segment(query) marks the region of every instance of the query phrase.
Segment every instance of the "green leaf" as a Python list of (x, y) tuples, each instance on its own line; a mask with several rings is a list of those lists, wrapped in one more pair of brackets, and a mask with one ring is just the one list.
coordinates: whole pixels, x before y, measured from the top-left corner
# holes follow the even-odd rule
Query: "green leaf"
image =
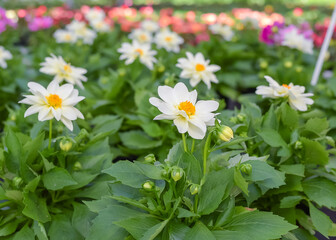
[(10, 152), (10, 156), (7, 160), (6, 158), (6, 165), (9, 170), (14, 173), (16, 173), (19, 171), (20, 167), (20, 161), (22, 154), (22, 147), (21, 143), (15, 133), (9, 128), (8, 127), (8, 131), (4, 139), (5, 140), (5, 144), (8, 149), (9, 154)]
[(319, 232), (323, 235), (328, 238), (329, 234), (330, 229), (331, 231), (332, 226), (332, 222), (328, 216), (316, 208), (313, 204), (309, 202), (309, 208), (310, 214), (313, 224)]
[(310, 118), (305, 125), (305, 129), (312, 132), (316, 133), (319, 136), (325, 134), (329, 127), (329, 123), (327, 119), (325, 118)]
[(47, 234), (43, 224), (36, 221), (34, 221), (33, 225), (33, 229), (35, 234), (39, 240), (48, 240)]
[(72, 225), (70, 221), (70, 219), (68, 219), (66, 215), (55, 215), (57, 216), (53, 216), (53, 220), (49, 229), (48, 234), (50, 236), (50, 240), (59, 240), (64, 239), (64, 240), (68, 239), (75, 240), (82, 240), (83, 238), (76, 230)]
[(303, 159), (304, 159), (306, 163), (311, 163), (321, 165), (325, 165), (329, 162), (329, 158), (328, 153), (325, 148), (319, 142), (307, 139), (308, 138), (302, 138), (300, 139), (303, 144), (304, 150)]
[(335, 208), (336, 206), (336, 187), (335, 183), (325, 178), (319, 177), (311, 179), (302, 182), (302, 185), (304, 193), (309, 197), (309, 199), (317, 203), (317, 204), (321, 206), (325, 206), (329, 208)]
[(297, 111), (291, 108), (288, 104), (284, 102), (281, 106), (280, 109), (280, 114), (281, 120), (283, 124), (291, 129), (296, 128), (299, 122), (299, 116)]
[(302, 196), (287, 196), (283, 198), (282, 198), (280, 202), (280, 208), (291, 208), (296, 206), (303, 198)]
[(305, 168), (303, 164), (294, 164), (292, 165), (282, 165), (280, 166), (280, 170), (286, 173), (287, 174), (295, 175), (304, 177), (304, 174)]
[(257, 133), (264, 141), (272, 147), (282, 147), (283, 152), (282, 155), (290, 155), (290, 150), (287, 145), (287, 144), (283, 139), (279, 133), (279, 132), (273, 129), (269, 129), (265, 128), (267, 129), (262, 129), (262, 131)]
[(199, 183), (202, 177), (202, 170), (200, 164), (200, 163), (195, 157), (195, 156), (189, 153), (184, 152), (184, 150), (182, 146), (182, 142), (178, 142), (180, 143), (175, 144), (170, 150), (166, 160), (165, 161), (168, 165), (173, 166), (178, 166), (182, 168), (185, 171), (187, 179), (194, 183)]
[(234, 181), (237, 186), (247, 195), (248, 195), (248, 184), (242, 175), (240, 171), (236, 166), (234, 169)]
[(216, 220), (215, 227), (221, 226), (227, 223), (232, 217), (234, 213), (235, 207), (235, 198), (231, 197), (232, 198), (227, 198), (224, 203), (223, 210), (224, 208), (224, 211), (220, 213)]
[(132, 130), (134, 131), (122, 132), (124, 133), (119, 133), (120, 138), (123, 144), (127, 147), (131, 149), (149, 149), (157, 147), (161, 145), (162, 144), (162, 140), (156, 140), (151, 138), (143, 132), (136, 130)]
[(199, 216), (199, 215), (195, 213), (180, 207), (178, 207), (178, 214), (177, 218), (186, 218), (190, 217)]
[(42, 176), (37, 176), (36, 178), (31, 181), (25, 186), (24, 191), (36, 192), (35, 191), (40, 181), (41, 177)]
[(0, 237), (7, 236), (15, 232), (19, 223), (19, 221), (18, 220), (14, 220), (10, 222), (5, 224), (6, 225), (1, 226), (0, 231)]
[(223, 230), (219, 230), (221, 231), (214, 231), (212, 232), (216, 239), (217, 240), (244, 240), (252, 240), (248, 237), (250, 236), (243, 233), (235, 231)]
[(129, 161), (119, 161), (111, 166), (111, 167), (105, 170), (102, 171), (114, 177), (119, 181), (126, 185), (136, 188), (141, 188), (143, 183), (149, 179), (143, 173), (141, 169), (136, 166), (136, 165)]
[(168, 230), (169, 238), (171, 240), (178, 240), (185, 239), (186, 234), (189, 232), (190, 228), (184, 224), (180, 222), (175, 221), (171, 221), (168, 226)]
[(245, 235), (249, 237), (248, 240), (263, 240), (276, 239), (281, 237), (281, 235), (285, 234), (290, 231), (296, 228), (296, 226), (292, 225), (287, 222), (282, 218), (269, 212), (260, 212), (256, 210), (255, 211), (242, 213), (233, 217), (231, 221), (227, 224), (223, 226), (225, 230), (235, 231)]
[(39, 197), (34, 193), (30, 192), (25, 192), (24, 195), (23, 203), (25, 204), (25, 207), (22, 212), (25, 215), (30, 218), (40, 222), (45, 223), (51, 220), (46, 203), (46, 199)]
[(215, 236), (212, 233), (201, 221), (198, 221), (186, 235), (185, 238), (185, 240), (216, 240)]
[(26, 225), (20, 230), (20, 231), (16, 233), (13, 239), (14, 240), (35, 240), (35, 235), (33, 231)]
[(169, 219), (166, 220), (161, 222), (155, 225), (146, 231), (145, 233), (140, 240), (151, 240), (155, 239), (156, 236), (158, 236), (167, 224), (169, 221)]
[(233, 186), (233, 168), (229, 169), (223, 169), (219, 171), (215, 172), (210, 172), (207, 176), (204, 184), (201, 189), (199, 196), (199, 203), (197, 212), (202, 215), (205, 215), (213, 212), (219, 205), (223, 199), (227, 197)]
[[(112, 223), (122, 217), (130, 217), (135, 214), (139, 214), (139, 212), (134, 211), (127, 209), (129, 208), (114, 206), (116, 205), (105, 205), (108, 204), (104, 201), (104, 207), (107, 209), (102, 209), (99, 214), (92, 222), (93, 223), (90, 229), (89, 235), (86, 240), (95, 240), (99, 239), (100, 240), (123, 239), (128, 235), (126, 231), (122, 228)], [(110, 201), (112, 199), (104, 199)], [(95, 201), (102, 203), (101, 201)], [(122, 211), (125, 209), (127, 211)]]
[(54, 191), (62, 189), (67, 186), (69, 186), (77, 184), (77, 183), (71, 176), (68, 172), (68, 171), (62, 168), (56, 167), (54, 168), (45, 174), (43, 176), (42, 180), (44, 184), (44, 185), (48, 190), (52, 190)]
[(91, 220), (97, 215), (90, 211), (89, 211), (88, 207), (82, 204), (77, 203), (73, 202), (74, 209), (71, 222), (72, 222), (72, 226), (84, 237), (87, 237), (89, 234), (90, 229), (91, 225)]
[(144, 215), (133, 217), (132, 217), (122, 220), (114, 222), (115, 225), (122, 227), (131, 234), (134, 238), (139, 239), (144, 236), (148, 229), (150, 229), (156, 225), (160, 223), (160, 221), (156, 218), (150, 215), (148, 215), (142, 214)]
[(285, 184), (284, 179), (285, 181), (285, 174), (276, 170), (265, 162), (261, 161), (248, 161), (247, 163), (251, 164), (252, 168), (252, 173), (248, 176), (246, 176), (246, 179), (257, 183), (259, 187), (263, 187), (267, 189), (262, 189), (264, 194), (267, 190), (268, 189), (277, 188)]

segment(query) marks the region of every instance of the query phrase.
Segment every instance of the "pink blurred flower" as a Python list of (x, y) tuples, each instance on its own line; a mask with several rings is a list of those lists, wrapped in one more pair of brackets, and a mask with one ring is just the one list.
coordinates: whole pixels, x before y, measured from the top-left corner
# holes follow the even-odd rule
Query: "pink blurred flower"
[(302, 16), (303, 12), (303, 9), (298, 7), (293, 10), (293, 15), (297, 17), (298, 17)]
[(203, 41), (209, 41), (210, 37), (208, 33), (206, 32), (202, 32), (204, 33), (201, 33), (197, 35), (196, 34), (195, 42), (196, 40), (196, 44), (198, 44)]
[(43, 29), (47, 29), (53, 26), (53, 20), (52, 18), (48, 16), (43, 16), (45, 17), (36, 17), (31, 19), (27, 18), (28, 26), (29, 30), (32, 31), (38, 31)]

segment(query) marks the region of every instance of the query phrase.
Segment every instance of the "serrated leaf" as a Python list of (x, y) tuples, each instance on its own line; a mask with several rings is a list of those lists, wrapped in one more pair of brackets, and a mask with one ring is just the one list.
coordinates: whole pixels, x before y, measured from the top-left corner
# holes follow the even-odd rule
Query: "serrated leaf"
[(328, 216), (316, 208), (313, 204), (309, 202), (309, 208), (310, 214), (313, 224), (319, 232), (323, 235), (328, 238), (329, 234), (329, 230), (330, 231), (332, 226), (332, 222)]
[(225, 230), (235, 231), (250, 237), (249, 240), (263, 240), (276, 239), (281, 237), (281, 235), (285, 234), (290, 231), (297, 227), (287, 222), (282, 218), (269, 212), (260, 212), (256, 210), (251, 212), (244, 213), (234, 216), (230, 222), (223, 226)]
[(335, 183), (325, 178), (320, 177), (316, 177), (318, 178), (309, 179), (302, 182), (302, 185), (304, 193), (309, 197), (309, 199), (315, 202), (321, 206), (325, 206), (329, 208), (335, 208), (336, 206), (336, 187)]
[(45, 174), (43, 175), (42, 180), (44, 184), (44, 185), (48, 190), (52, 190), (54, 191), (62, 189), (67, 186), (69, 186), (77, 184), (77, 183), (71, 176), (68, 172), (68, 171), (62, 168), (56, 167), (54, 168)]

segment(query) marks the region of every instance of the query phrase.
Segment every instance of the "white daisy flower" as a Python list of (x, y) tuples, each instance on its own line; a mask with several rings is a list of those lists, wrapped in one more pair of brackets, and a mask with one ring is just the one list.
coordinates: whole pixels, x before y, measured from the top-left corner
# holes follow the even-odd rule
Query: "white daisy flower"
[(246, 16), (245, 18), (241, 19), (241, 21), (243, 24), (243, 25), (248, 27), (249, 26), (255, 29), (259, 29), (259, 23), (258, 19), (254, 18), (255, 17), (250, 17)]
[(158, 48), (163, 48), (167, 51), (169, 52), (173, 52), (178, 53), (180, 50), (180, 45), (183, 44), (184, 41), (182, 37), (180, 37), (177, 33), (173, 32), (168, 29), (164, 29), (156, 34), (155, 37), (155, 42)]
[(151, 33), (158, 31), (160, 28), (159, 24), (156, 22), (152, 20), (147, 20), (149, 19), (142, 21), (140, 25), (141, 28), (148, 32), (152, 32)]
[(18, 103), (20, 103), (32, 105), (25, 111), (24, 117), (27, 117), (33, 114), (38, 113), (38, 120), (43, 121), (50, 120), (54, 118), (58, 121), (62, 121), (67, 128), (72, 131), (73, 127), (72, 121), (78, 118), (84, 119), (83, 114), (79, 110), (74, 107), (76, 104), (84, 99), (84, 97), (78, 95), (78, 90), (74, 88), (72, 84), (67, 84), (59, 86), (58, 82), (54, 80), (50, 83), (46, 89), (38, 83), (32, 82), (28, 82), (29, 91), (34, 95), (24, 95), (25, 98)]
[(162, 113), (154, 118), (154, 120), (163, 120), (161, 119), (173, 120), (175, 125), (180, 133), (188, 133), (193, 139), (203, 139), (206, 133), (207, 126), (212, 126), (216, 123), (214, 118), (217, 114), (212, 112), (217, 111), (219, 104), (215, 101), (200, 101), (196, 102), (197, 98), (197, 92), (196, 90), (189, 92), (186, 86), (181, 82), (176, 84), (174, 88), (167, 86), (160, 86), (158, 89), (158, 93), (161, 99), (154, 97), (149, 99), (150, 103), (159, 109)]
[(66, 63), (62, 57), (51, 54), (51, 57), (47, 57), (45, 58), (45, 62), (41, 63), (42, 68), (41, 66), (40, 72), (50, 75), (54, 75), (54, 79), (52, 80), (56, 80), (59, 84), (60, 83), (64, 80), (74, 85), (78, 85), (79, 87), (83, 89), (84, 88), (82, 82), (82, 81), (86, 83), (87, 79), (84, 75), (87, 71), (86, 69), (72, 66), (71, 65), (70, 63)]
[(12, 54), (2, 46), (0, 46), (0, 67), (4, 68), (5, 69), (7, 68), (7, 64), (6, 61), (10, 59), (12, 59)]
[(94, 20), (96, 21), (91, 21), (90, 24), (93, 28), (95, 31), (100, 32), (106, 32), (110, 31), (110, 26), (106, 21), (102, 20)]
[(151, 50), (151, 48), (150, 44), (141, 44), (136, 41), (131, 42), (133, 43), (123, 43), (121, 47), (117, 50), (121, 55), (119, 59), (122, 60), (126, 59), (125, 63), (127, 65), (132, 63), (136, 60), (135, 59), (139, 58), (140, 62), (147, 66), (151, 71), (153, 68), (153, 63), (157, 62), (157, 59), (153, 56), (157, 54), (155, 50)]
[(77, 39), (82, 39), (83, 41), (83, 43), (91, 45), (94, 41), (97, 35), (95, 31), (92, 30), (87, 27), (85, 22), (80, 22), (76, 20), (73, 20), (71, 23), (66, 26), (66, 30), (67, 29), (72, 32)]
[(293, 28), (292, 30), (285, 33), (284, 35), (284, 39), (281, 45), (297, 49), (305, 53), (309, 54), (313, 54), (313, 45), (314, 47), (313, 41), (312, 39), (308, 39), (304, 37), (304, 35), (299, 33), (298, 30), (298, 29)]
[(59, 29), (55, 31), (54, 35), (53, 35), (57, 43), (75, 43), (77, 40), (77, 38), (73, 32), (67, 30)]
[(134, 40), (140, 43), (151, 43), (152, 41), (152, 37), (151, 33), (143, 29), (139, 28), (138, 29), (134, 29), (129, 35), (128, 37), (132, 40)]
[(186, 52), (187, 58), (179, 58), (177, 63), (176, 66), (182, 69), (180, 76), (182, 78), (190, 79), (190, 84), (193, 88), (194, 87), (201, 81), (203, 81), (207, 86), (209, 90), (211, 87), (211, 82), (218, 83), (218, 80), (215, 75), (214, 72), (215, 72), (221, 69), (218, 65), (211, 64), (213, 65), (209, 65), (210, 61), (211, 60), (205, 60), (203, 55), (202, 53), (198, 53), (194, 56), (191, 52)]
[(100, 9), (95, 8), (91, 8), (90, 10), (85, 13), (85, 18), (90, 22), (97, 21), (101, 21), (105, 19), (106, 15), (104, 11)]
[(295, 85), (292, 83), (288, 84), (290, 85), (285, 84), (279, 85), (275, 80), (268, 76), (264, 76), (268, 83), (269, 81), (269, 86), (258, 86), (255, 94), (262, 95), (264, 99), (265, 98), (288, 98), (289, 103), (292, 108), (299, 111), (306, 111), (307, 109), (307, 105), (311, 105), (315, 102), (313, 100), (308, 97), (310, 97), (314, 95), (311, 93), (304, 93), (305, 91), (305, 87), (297, 85)]
[(214, 34), (218, 34), (222, 36), (223, 39), (227, 41), (231, 41), (234, 35), (234, 33), (231, 28), (230, 26), (226, 25), (218, 24), (218, 23), (209, 26), (210, 31)]

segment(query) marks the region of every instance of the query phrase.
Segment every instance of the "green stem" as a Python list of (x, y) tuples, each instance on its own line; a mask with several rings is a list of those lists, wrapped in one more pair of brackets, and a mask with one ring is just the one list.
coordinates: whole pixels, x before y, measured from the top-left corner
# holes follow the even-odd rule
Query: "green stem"
[(48, 148), (50, 151), (51, 147), (52, 133), (52, 118), (49, 122), (49, 143)]
[(194, 208), (194, 213), (197, 213), (198, 203), (198, 192), (195, 197)]
[(185, 152), (188, 152), (187, 146), (185, 133), (182, 133), (182, 137), (184, 149)]
[(209, 147), (211, 140), (212, 132), (209, 132), (207, 139), (204, 146), (203, 159), (203, 173), (204, 177), (206, 173), (207, 160), (209, 152)]
[(195, 143), (195, 139), (193, 139), (192, 142), (191, 153), (195, 152), (194, 151)]

